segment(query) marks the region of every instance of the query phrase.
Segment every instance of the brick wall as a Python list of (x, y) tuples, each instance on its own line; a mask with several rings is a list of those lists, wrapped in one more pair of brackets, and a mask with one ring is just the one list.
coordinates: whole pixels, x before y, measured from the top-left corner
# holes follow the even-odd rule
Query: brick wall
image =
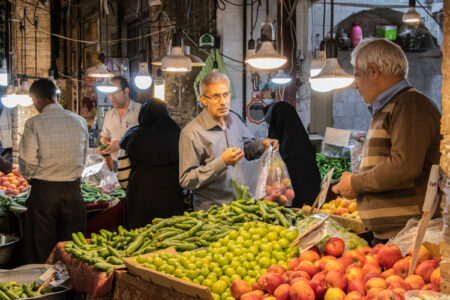
[[(450, 1), (446, 0), (444, 3), (444, 13), (445, 13), (443, 30), (444, 34), (444, 40), (442, 46), (443, 57), (442, 70), (443, 77), (442, 88), (442, 109), (441, 132), (443, 139), (441, 145), (441, 159), (440, 166), (448, 177), (450, 174)], [(441, 249), (442, 262), (441, 263), (441, 276), (443, 279), (441, 283), (441, 289), (445, 294), (450, 294), (450, 196), (448, 193), (450, 186), (449, 180), (447, 179), (445, 184), (447, 195), (444, 195), (442, 206), (444, 207), (444, 212), (443, 216), (444, 222)]]

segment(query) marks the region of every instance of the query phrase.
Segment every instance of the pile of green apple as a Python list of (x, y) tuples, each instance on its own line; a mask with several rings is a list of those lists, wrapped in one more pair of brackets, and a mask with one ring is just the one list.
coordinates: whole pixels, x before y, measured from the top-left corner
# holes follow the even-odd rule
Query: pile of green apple
[(159, 253), (150, 258), (141, 256), (136, 257), (136, 261), (148, 268), (172, 275), (181, 279), (208, 287), (211, 291), (214, 299), (229, 300), (233, 299), (229, 288), (232, 282), (240, 278), (252, 286), (260, 276), (266, 273), (268, 268), (273, 265), (279, 265), (287, 268), (287, 263), (291, 258), (298, 257), (298, 247), (289, 247), (290, 243), (298, 236), (298, 231), (286, 229), (285, 227), (258, 222), (247, 222), (240, 230), (230, 232), (227, 236), (211, 244), (208, 249), (197, 251), (190, 251), (184, 252), (179, 255), (174, 255), (167, 253)]

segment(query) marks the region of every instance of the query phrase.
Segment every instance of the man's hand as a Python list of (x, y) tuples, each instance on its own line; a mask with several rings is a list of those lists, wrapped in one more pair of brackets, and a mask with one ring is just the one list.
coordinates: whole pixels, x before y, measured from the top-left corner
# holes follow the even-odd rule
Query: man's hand
[(270, 146), (272, 146), (273, 149), (278, 151), (279, 149), (279, 141), (275, 139), (271, 139), (268, 138), (264, 139), (263, 139), (262, 143), (266, 149)]
[(117, 152), (120, 148), (119, 144), (119, 140), (115, 140), (110, 142), (108, 147), (104, 150), (102, 152), (100, 148), (100, 152), (103, 154), (111, 154)]
[(339, 183), (333, 186), (332, 191), (337, 194), (339, 194), (343, 196), (348, 199), (353, 199), (357, 196), (356, 195), (352, 188), (351, 183), (351, 179), (353, 175), (352, 173), (348, 172), (344, 172), (342, 175)]
[(244, 157), (244, 152), (239, 148), (229, 148), (225, 150), (222, 155), (222, 158), (227, 166), (231, 165), (232, 166), (233, 166), (240, 160)]

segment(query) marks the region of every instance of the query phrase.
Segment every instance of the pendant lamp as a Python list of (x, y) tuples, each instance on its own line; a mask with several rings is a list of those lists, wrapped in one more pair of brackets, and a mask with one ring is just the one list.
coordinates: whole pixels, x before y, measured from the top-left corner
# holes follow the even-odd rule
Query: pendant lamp
[(149, 89), (152, 83), (152, 79), (148, 70), (148, 63), (146, 62), (140, 62), (139, 65), (139, 70), (135, 77), (134, 81), (137, 88), (143, 90)]
[(416, 11), (415, 6), (415, 0), (409, 0), (409, 6), (408, 11), (403, 15), (403, 19), (402, 17), (404, 23), (413, 24), (420, 23), (421, 18), (420, 14)]
[(16, 97), (17, 81), (16, 82), (15, 80), (14, 85), (10, 85), (8, 86), (6, 94), (1, 98), (1, 101), (4, 106), (8, 108), (13, 108), (17, 106), (17, 103), (15, 97)]
[(289, 75), (285, 73), (285, 71), (281, 69), (282, 70), (279, 70), (277, 74), (271, 79), (272, 82), (279, 85), (284, 85), (290, 83), (292, 79)]
[(154, 83), (154, 97), (159, 99), (165, 101), (165, 80), (162, 76), (162, 72), (161, 69), (158, 69), (157, 72), (157, 76)]
[(190, 46), (184, 45), (184, 55), (188, 57), (191, 61), (191, 66), (194, 67), (202, 67), (206, 64), (205, 63), (203, 60), (196, 56), (191, 54), (190, 50)]
[(98, 82), (96, 86), (97, 90), (103, 93), (113, 93), (117, 91), (119, 89), (114, 85), (113, 85), (110, 79), (111, 78), (106, 78), (102, 81)]
[[(191, 71), (191, 59), (185, 56), (181, 47), (181, 43), (175, 42), (172, 46), (171, 53), (163, 58), (161, 62), (161, 67), (162, 71), (171, 72), (187, 72)], [(174, 41), (179, 38), (174, 37)]]
[(101, 64), (88, 71), (88, 75), (89, 77), (100, 78), (110, 78), (114, 77), (114, 74), (108, 71), (108, 70), (104, 64)]
[(4, 59), (1, 61), (0, 76), (0, 86), (7, 86), (8, 84), (8, 79), (7, 64), (6, 59)]

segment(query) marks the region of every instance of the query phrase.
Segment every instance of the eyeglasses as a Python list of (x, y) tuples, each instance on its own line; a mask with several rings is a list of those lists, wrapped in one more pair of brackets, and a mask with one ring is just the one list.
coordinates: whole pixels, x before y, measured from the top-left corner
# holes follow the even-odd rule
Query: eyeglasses
[(223, 96), (224, 99), (227, 99), (231, 97), (231, 93), (230, 91), (226, 91), (221, 94), (219, 93), (213, 94), (212, 96), (208, 96), (204, 95), (202, 96), (204, 97), (211, 100), (215, 102), (219, 102)]

